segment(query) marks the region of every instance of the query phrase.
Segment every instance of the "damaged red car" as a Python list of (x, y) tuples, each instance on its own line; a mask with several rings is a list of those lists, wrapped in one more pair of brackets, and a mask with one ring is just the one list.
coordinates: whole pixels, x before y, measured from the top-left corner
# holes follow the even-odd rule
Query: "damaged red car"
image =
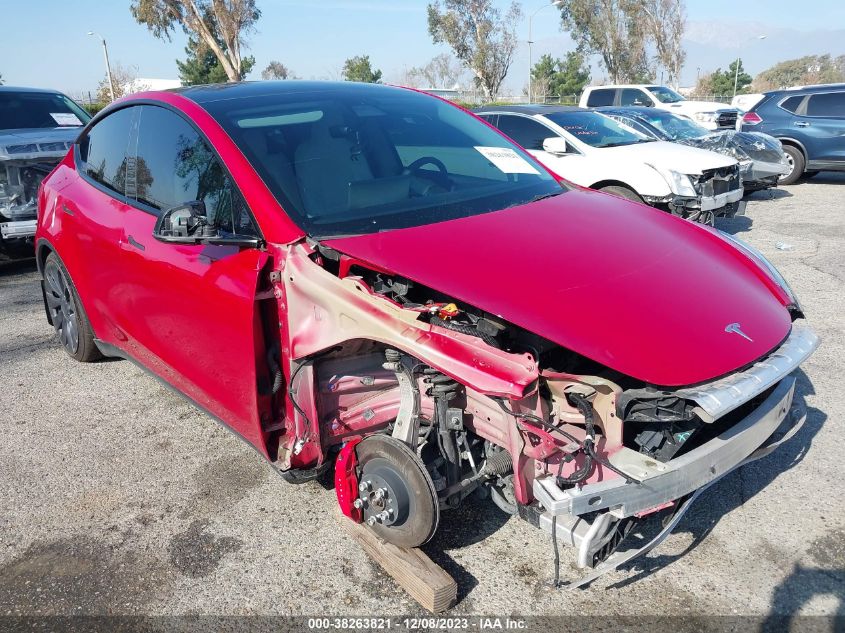
[[(774, 449), (798, 429), (804, 417), (792, 404), (796, 380), (791, 374), (819, 344), (789, 286), (761, 254), (731, 236), (620, 198), (568, 185), (479, 118), (435, 97), (388, 86), (287, 81), (226, 85), (137, 94), (114, 103), (88, 124), (68, 154), (40, 187), (36, 247), (47, 317), (69, 355), (83, 362), (109, 355), (131, 359), (242, 436), (291, 483), (309, 481), (333, 469), (337, 498), (343, 513), (398, 546), (418, 546), (433, 537), (441, 517), (471, 495), (481, 496), (576, 548), (578, 564), (595, 575), (651, 548), (671, 530), (701, 490), (735, 468)], [(659, 510), (668, 514), (664, 529), (642, 548), (625, 549), (625, 536)]]

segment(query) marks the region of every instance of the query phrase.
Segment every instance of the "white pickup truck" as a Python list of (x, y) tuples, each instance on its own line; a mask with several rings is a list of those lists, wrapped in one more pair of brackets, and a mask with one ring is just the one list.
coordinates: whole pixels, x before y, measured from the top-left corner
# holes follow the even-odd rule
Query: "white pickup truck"
[(476, 114), (498, 128), (527, 150), (552, 171), (570, 182), (648, 204), (688, 219), (712, 225), (716, 216), (736, 214), (741, 210), (743, 189), (738, 162), (733, 158), (713, 152), (671, 142), (654, 140), (596, 111), (574, 107), (529, 105), (488, 107), (477, 110)]
[(641, 84), (630, 84), (628, 85), (594, 86), (585, 88), (579, 103), (580, 107), (623, 106), (643, 106), (659, 108), (693, 120), (709, 130), (734, 129), (738, 118), (738, 109), (718, 102), (696, 101), (687, 100), (675, 91), (665, 86)]

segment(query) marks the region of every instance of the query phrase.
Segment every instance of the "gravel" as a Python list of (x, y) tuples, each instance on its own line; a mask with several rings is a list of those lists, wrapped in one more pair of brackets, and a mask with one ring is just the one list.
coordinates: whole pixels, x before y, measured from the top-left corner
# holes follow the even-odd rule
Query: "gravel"
[[(314, 484), (287, 485), (252, 449), (127, 361), (76, 364), (63, 353), (45, 321), (36, 271), (30, 262), (0, 268), (0, 615), (75, 614), (372, 614), (418, 614), (420, 609), (333, 524), (334, 492)], [(755, 245), (778, 266), (794, 288), (824, 343), (798, 373), (800, 394), (810, 413), (801, 432), (774, 454), (731, 474), (703, 495), (670, 538), (647, 557), (601, 579), (586, 591), (551, 590), (552, 552), (547, 537), (523, 521), (476, 502), (443, 517), (440, 530), (426, 551), (458, 579), (460, 601), (451, 614), (604, 614), (635, 615), (841, 614), (845, 598), (845, 496), (841, 493), (845, 355), (845, 175), (822, 174), (802, 184), (754, 195), (745, 215), (719, 225)], [(562, 550), (563, 577), (577, 578), (572, 550)]]

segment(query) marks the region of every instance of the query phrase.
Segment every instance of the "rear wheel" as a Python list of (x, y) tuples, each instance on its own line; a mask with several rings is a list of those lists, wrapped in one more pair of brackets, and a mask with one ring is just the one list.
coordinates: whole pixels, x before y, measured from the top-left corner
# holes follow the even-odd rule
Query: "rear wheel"
[(48, 313), (64, 350), (73, 358), (81, 362), (90, 362), (103, 357), (94, 343), (94, 335), (89, 322), (81, 306), (81, 302), (66, 270), (55, 253), (50, 253), (45, 260), (44, 269), (44, 289)]
[(788, 173), (781, 176), (778, 182), (782, 185), (788, 185), (793, 184), (799, 180), (804, 173), (805, 161), (802, 152), (796, 147), (789, 145), (784, 145), (783, 149), (785, 153), (790, 170)]
[(630, 200), (642, 203), (643, 201), (641, 197), (637, 193), (630, 189), (622, 186), (614, 186), (606, 186), (599, 189), (599, 191), (610, 194)]

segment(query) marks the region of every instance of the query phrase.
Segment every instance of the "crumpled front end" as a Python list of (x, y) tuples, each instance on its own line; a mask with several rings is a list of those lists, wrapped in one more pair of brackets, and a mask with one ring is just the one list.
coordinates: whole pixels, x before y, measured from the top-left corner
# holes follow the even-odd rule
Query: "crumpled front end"
[(38, 189), (42, 181), (55, 167), (66, 154), (71, 142), (46, 140), (39, 142), (27, 142), (4, 145), (0, 146), (0, 239), (0, 244), (6, 251), (25, 251), (27, 243), (31, 241), (35, 233), (37, 213), (37, 199)]
[(689, 139), (681, 139), (676, 142), (690, 146), (715, 152), (735, 158), (739, 163), (742, 183), (745, 190), (756, 190), (776, 186), (779, 177), (789, 172), (789, 166), (780, 141), (766, 134), (731, 131), (726, 130), (700, 137)]
[[(550, 533), (554, 526), (558, 536), (577, 548), (580, 567), (594, 567), (600, 564), (601, 573), (648, 551), (665, 538), (698, 494), (726, 474), (748, 462), (767, 454), (796, 433), (804, 419), (804, 412), (793, 404), (796, 379), (790, 375), (818, 346), (818, 338), (807, 325), (796, 323), (786, 341), (776, 350), (747, 369), (705, 384), (674, 390), (639, 389), (619, 391), (614, 408), (622, 427), (622, 447), (611, 454), (607, 461), (628, 477), (614, 475), (577, 486), (563, 485), (553, 471), (535, 478), (532, 488), (537, 502), (533, 522)], [(666, 508), (672, 512), (672, 522), (644, 546), (611, 558), (607, 545), (619, 543), (639, 519)]]

